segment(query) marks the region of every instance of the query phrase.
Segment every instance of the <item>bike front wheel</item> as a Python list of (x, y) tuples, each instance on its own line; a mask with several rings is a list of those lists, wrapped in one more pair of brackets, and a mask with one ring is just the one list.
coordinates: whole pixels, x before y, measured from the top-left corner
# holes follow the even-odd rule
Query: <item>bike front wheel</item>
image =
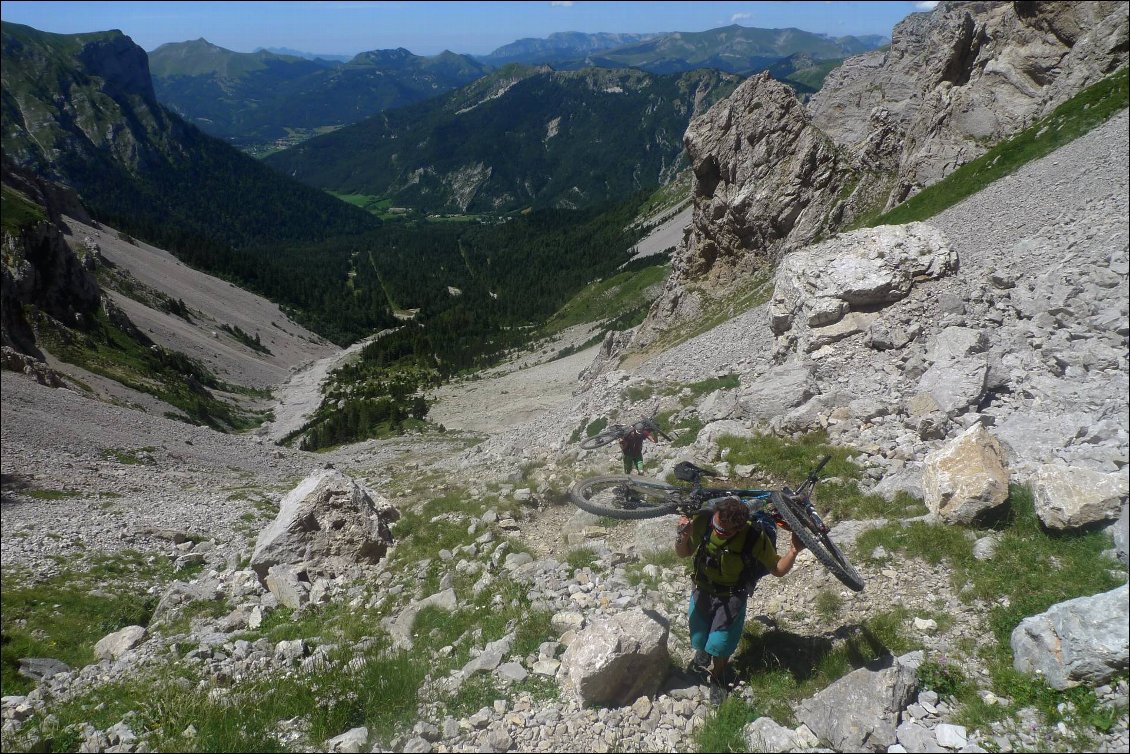
[(844, 584), (854, 591), (863, 591), (865, 582), (831, 538), (816, 525), (802, 505), (775, 491), (772, 496), (772, 500), (777, 510), (792, 530), (823, 566)]
[(626, 475), (609, 475), (589, 478), (579, 481), (570, 489), (569, 496), (574, 505), (595, 515), (621, 519), (646, 519), (676, 513), (683, 502), (685, 489), (661, 482), (641, 479)]
[(586, 450), (590, 450), (598, 448), (608, 444), (615, 440), (619, 439), (625, 433), (625, 429), (620, 425), (613, 425), (591, 437), (587, 438), (580, 443), (580, 447)]

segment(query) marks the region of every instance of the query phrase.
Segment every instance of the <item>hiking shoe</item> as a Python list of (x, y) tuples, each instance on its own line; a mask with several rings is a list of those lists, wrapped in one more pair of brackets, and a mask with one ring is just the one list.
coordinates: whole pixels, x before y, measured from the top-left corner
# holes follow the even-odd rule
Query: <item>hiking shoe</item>
[(712, 671), (709, 675), (711, 685), (718, 687), (727, 691), (733, 690), (736, 686), (738, 682), (737, 674), (731, 667), (727, 666), (722, 672), (720, 676), (716, 676)]
[(692, 666), (697, 668), (708, 669), (712, 662), (712, 656), (704, 650), (696, 650), (692, 662)]

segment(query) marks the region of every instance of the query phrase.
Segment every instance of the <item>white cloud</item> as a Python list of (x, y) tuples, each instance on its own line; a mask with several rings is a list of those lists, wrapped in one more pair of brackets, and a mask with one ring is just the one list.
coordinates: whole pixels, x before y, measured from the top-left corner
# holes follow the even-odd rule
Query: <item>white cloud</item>
[(915, 3), (915, 7), (919, 10), (926, 11), (932, 10), (939, 4), (937, 0), (923, 0)]
[(733, 14), (730, 20), (731, 24), (737, 23), (743, 21), (751, 20), (753, 17), (752, 13), (741, 12)]
[(573, 0), (551, 0), (551, 6), (556, 7), (572, 7), (574, 4)]

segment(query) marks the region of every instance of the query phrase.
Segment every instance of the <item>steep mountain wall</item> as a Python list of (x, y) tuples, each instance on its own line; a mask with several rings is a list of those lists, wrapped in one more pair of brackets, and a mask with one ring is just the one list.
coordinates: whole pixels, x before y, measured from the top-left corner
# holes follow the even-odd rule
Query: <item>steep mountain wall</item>
[(1073, 95), (1127, 62), (1127, 2), (946, 2), (931, 12), (913, 14), (894, 28), (890, 48), (853, 57), (828, 76), (824, 88), (810, 99), (809, 107), (815, 125), (870, 166), (890, 174), (890, 189), (884, 204), (888, 209), (983, 153), (996, 142), (1020, 130)]
[(942, 3), (933, 12), (913, 14), (895, 28), (891, 48), (854, 57), (831, 74), (806, 111), (787, 88), (762, 75), (753, 77), (689, 126), (683, 139), (695, 173), (693, 221), (676, 253), (664, 292), (629, 343), (632, 349), (648, 348), (661, 333), (702, 312), (704, 300), (738, 292), (765, 263), (835, 232), (866, 211), (894, 205), (943, 177), (1127, 62), (1127, 3)]

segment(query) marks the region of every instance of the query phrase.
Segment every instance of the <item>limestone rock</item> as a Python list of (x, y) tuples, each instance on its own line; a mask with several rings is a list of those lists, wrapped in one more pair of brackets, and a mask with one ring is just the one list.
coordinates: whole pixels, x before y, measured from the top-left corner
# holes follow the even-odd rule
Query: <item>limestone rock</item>
[(746, 726), (744, 730), (745, 738), (750, 752), (787, 752), (798, 746), (796, 734), (793, 730), (780, 725), (769, 717), (760, 717)]
[(1104, 473), (1087, 469), (1056, 465), (1043, 465), (1037, 470), (1033, 483), (1034, 502), (1037, 515), (1046, 527), (1059, 530), (1075, 528), (1116, 518), (1130, 491), (1130, 482), (1126, 473)]
[(618, 706), (630, 705), (641, 696), (655, 694), (669, 671), (668, 626), (658, 615), (637, 608), (606, 618), (595, 618), (577, 637), (563, 655), (560, 674), (571, 689), (587, 704)]
[(683, 139), (695, 176), (693, 220), (672, 260), (672, 273), (653, 311), (632, 338), (635, 344), (649, 343), (673, 321), (697, 314), (695, 295), (685, 287), (688, 281), (705, 279), (712, 285), (725, 287), (769, 263), (782, 252), (809, 244), (830, 227), (841, 189), (851, 181), (852, 167), (830, 140), (810, 123), (809, 116), (790, 88), (764, 73), (751, 76), (734, 92), (691, 123)]
[(869, 329), (873, 320), (859, 310), (872, 311), (906, 297), (916, 281), (939, 278), (957, 270), (958, 257), (939, 230), (921, 223), (911, 223), (906, 225), (884, 226), (845, 233), (827, 241), (788, 255), (779, 266), (774, 279), (774, 291), (769, 308), (769, 324), (778, 339), (778, 353), (812, 351), (831, 342)]
[(258, 537), (250, 566), (263, 580), (272, 565), (304, 563), (312, 573), (331, 575), (342, 573), (358, 563), (374, 564), (383, 557), (392, 539), (388, 525), (396, 516), (395, 509), (382, 498), (374, 499), (370, 492), (339, 471), (330, 469), (316, 472), (305, 479), (282, 500), (277, 517)]
[(1087, 3), (945, 3), (930, 12), (912, 14), (894, 28), (890, 48), (852, 57), (830, 75), (809, 104), (813, 123), (875, 171), (895, 176), (880, 203), (890, 207), (944, 177), (962, 164), (983, 154), (990, 146), (1025, 127), (1086, 86), (1117, 69), (1127, 58), (1127, 4), (1112, 2)]
[(135, 625), (125, 627), (102, 638), (95, 644), (94, 652), (97, 657), (103, 660), (116, 659), (135, 647), (142, 642), (146, 635), (146, 629), (140, 626)]
[(1084, 683), (1094, 686), (1102, 684), (1119, 672), (1127, 670), (1130, 650), (1130, 614), (1128, 586), (1124, 584), (1114, 590), (1101, 594), (1073, 599), (1054, 605), (1042, 614), (1024, 619), (1012, 633), (1011, 640), (1015, 668), (1019, 671), (1041, 675), (1050, 686), (1060, 690)]
[(901, 711), (907, 706), (917, 689), (917, 669), (922, 659), (922, 652), (914, 652), (897, 658), (888, 658), (880, 665), (860, 668), (845, 676), (814, 696), (801, 702), (797, 711), (797, 719), (804, 723), (821, 739), (838, 751), (884, 751), (896, 742), (895, 732)]
[(964, 432), (955, 439), (926, 456), (923, 477), (924, 501), (930, 510), (950, 523), (970, 524), (981, 516), (1005, 503), (1008, 497), (1009, 472), (1005, 463), (1003, 450), (996, 438), (978, 423)]

